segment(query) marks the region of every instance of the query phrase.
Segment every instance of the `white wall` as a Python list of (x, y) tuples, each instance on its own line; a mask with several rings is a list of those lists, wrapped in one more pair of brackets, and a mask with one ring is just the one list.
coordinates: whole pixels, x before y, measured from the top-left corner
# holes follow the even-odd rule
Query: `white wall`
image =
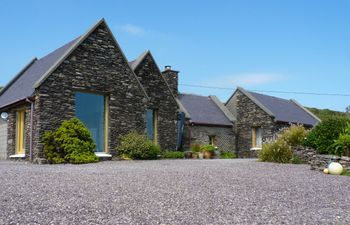
[(6, 159), (7, 155), (7, 122), (0, 118), (0, 160), (2, 160)]

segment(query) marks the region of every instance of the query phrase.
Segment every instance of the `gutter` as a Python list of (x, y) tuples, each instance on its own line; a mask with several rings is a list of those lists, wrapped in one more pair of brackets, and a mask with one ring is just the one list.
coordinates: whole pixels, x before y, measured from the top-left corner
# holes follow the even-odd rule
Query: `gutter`
[(30, 115), (30, 161), (33, 162), (33, 121), (34, 105), (34, 101), (33, 101), (28, 98), (26, 98), (26, 101), (31, 104)]

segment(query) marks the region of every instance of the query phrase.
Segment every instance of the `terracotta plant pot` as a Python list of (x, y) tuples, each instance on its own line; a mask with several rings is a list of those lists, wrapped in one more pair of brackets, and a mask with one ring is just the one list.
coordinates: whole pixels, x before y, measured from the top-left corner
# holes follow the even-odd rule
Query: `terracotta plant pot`
[(207, 159), (212, 159), (213, 155), (213, 153), (208, 151), (204, 151), (203, 155), (204, 153), (204, 158)]
[(185, 154), (185, 158), (188, 159), (192, 158), (193, 156), (193, 152), (189, 151), (186, 151)]
[(198, 153), (198, 157), (199, 159), (203, 159), (204, 155), (203, 153)]

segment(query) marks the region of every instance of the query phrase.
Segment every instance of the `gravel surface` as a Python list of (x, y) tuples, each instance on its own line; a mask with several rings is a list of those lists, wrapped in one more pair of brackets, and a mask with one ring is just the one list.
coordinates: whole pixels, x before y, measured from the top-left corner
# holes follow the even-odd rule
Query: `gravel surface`
[(193, 224), (350, 224), (350, 177), (326, 175), (309, 169), (308, 165), (285, 165), (257, 162), (253, 160), (239, 159), (235, 160), (170, 160), (148, 161), (113, 161), (84, 165), (35, 165), (23, 162), (0, 161), (0, 224)]

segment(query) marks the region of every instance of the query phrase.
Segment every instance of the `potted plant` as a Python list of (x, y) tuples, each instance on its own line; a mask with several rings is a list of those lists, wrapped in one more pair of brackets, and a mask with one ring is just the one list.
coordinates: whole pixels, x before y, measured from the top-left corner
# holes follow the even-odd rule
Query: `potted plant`
[(192, 151), (185, 151), (184, 154), (185, 154), (185, 158), (188, 159), (192, 158), (193, 156), (192, 157), (193, 153)]
[(212, 159), (214, 155), (215, 147), (211, 145), (207, 144), (208, 145), (203, 145), (201, 148), (202, 151), (205, 159)]
[(201, 146), (198, 144), (194, 144), (192, 147), (192, 153), (193, 151), (192, 156), (192, 158), (196, 159), (198, 158), (203, 159), (203, 153), (201, 151)]

